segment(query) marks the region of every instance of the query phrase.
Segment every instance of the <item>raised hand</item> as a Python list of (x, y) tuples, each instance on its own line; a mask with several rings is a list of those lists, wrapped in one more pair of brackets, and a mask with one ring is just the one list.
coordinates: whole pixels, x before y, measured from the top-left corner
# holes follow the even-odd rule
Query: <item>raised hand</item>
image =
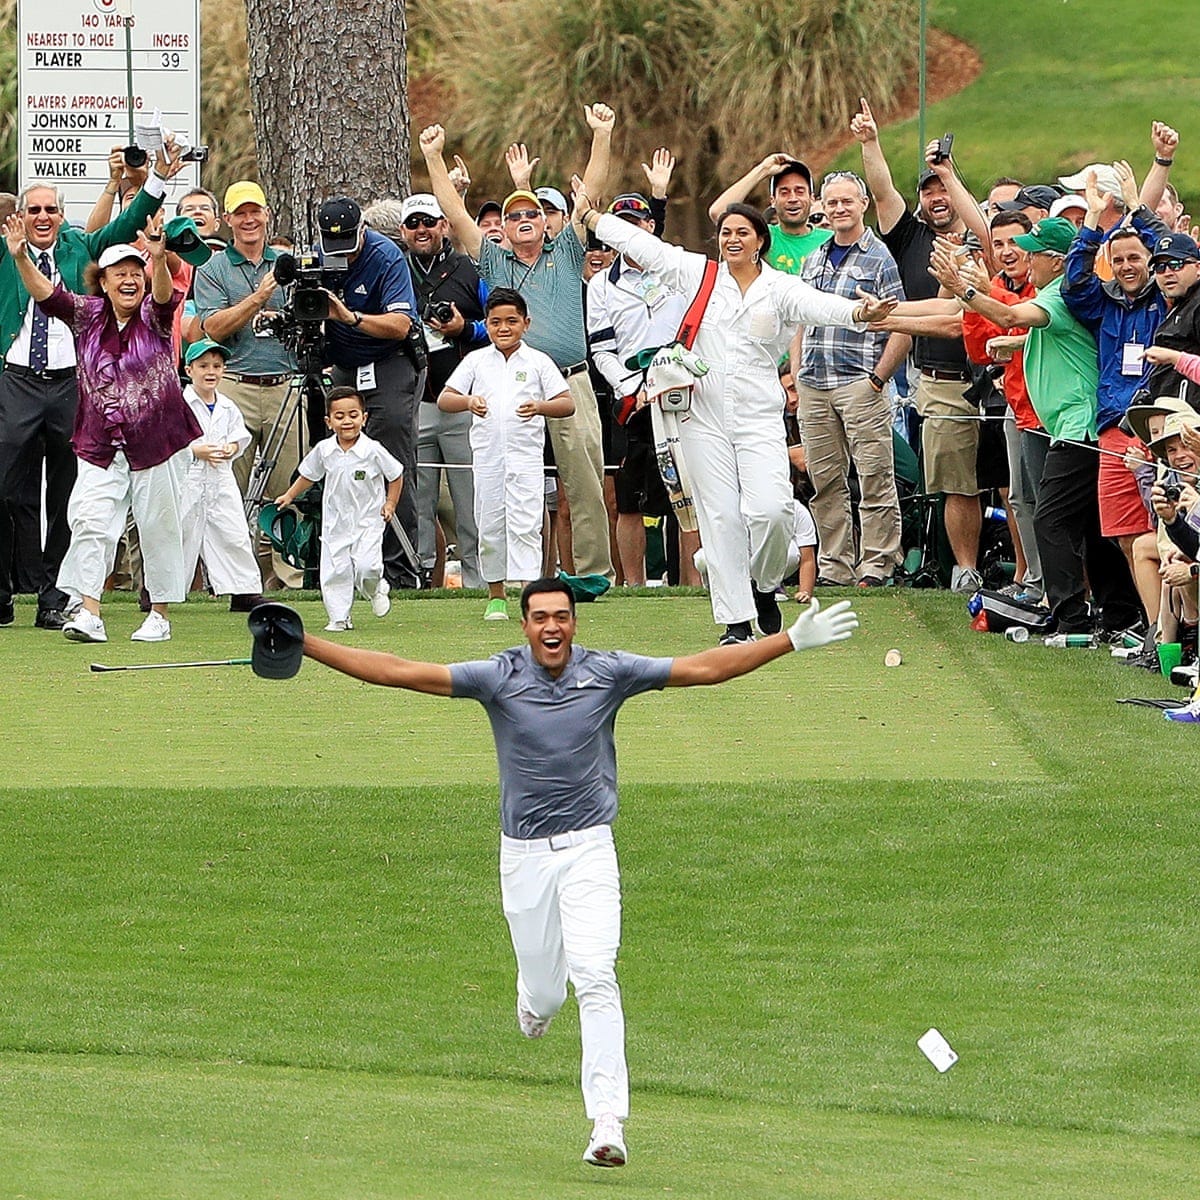
[(1132, 166), (1126, 160), (1117, 160), (1112, 165), (1120, 186), (1122, 199), (1126, 206), (1126, 210), (1131, 212), (1141, 204), (1138, 187)]
[(659, 148), (654, 151), (650, 164), (642, 163), (642, 168), (650, 188), (650, 195), (656, 198), (665, 198), (676, 163), (675, 158), (667, 148)]
[(434, 124), (424, 128), (419, 135), (418, 141), (421, 152), (427, 158), (436, 155), (440, 155), (444, 152), (445, 144), (445, 129), (439, 124)]
[(531, 190), (531, 182), (534, 169), (541, 162), (540, 157), (530, 158), (525, 144), (512, 143), (505, 152), (505, 160), (515, 188), (519, 190)]
[(598, 102), (584, 107), (585, 117), (589, 128), (594, 132), (606, 132), (611, 133), (615, 123), (615, 112), (606, 104)]
[(1162, 122), (1152, 121), (1151, 137), (1155, 156), (1167, 159), (1173, 159), (1179, 143), (1179, 136), (1176, 130)]
[(454, 154), (455, 166), (449, 170), (448, 174), (451, 183), (460, 196), (465, 198), (471, 183), (471, 179), (467, 165), (460, 155)]
[(17, 213), (13, 213), (6, 220), (3, 227), (3, 234), (11, 257), (16, 261), (20, 255), (26, 251), (27, 239), (24, 218)]
[(878, 140), (878, 127), (866, 98), (860, 98), (860, 111), (853, 116), (850, 125), (850, 133), (861, 143), (873, 142)]
[(164, 215), (161, 208), (148, 218), (143, 229), (143, 233), (151, 259), (156, 260), (162, 258), (166, 253), (165, 240), (163, 234)]

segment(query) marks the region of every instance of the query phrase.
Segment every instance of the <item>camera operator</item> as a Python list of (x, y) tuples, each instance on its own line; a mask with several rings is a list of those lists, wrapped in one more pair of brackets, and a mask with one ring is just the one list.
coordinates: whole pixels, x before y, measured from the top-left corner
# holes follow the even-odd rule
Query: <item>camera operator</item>
[[(415, 494), (418, 390), (425, 360), (415, 294), (406, 256), (391, 239), (365, 225), (358, 203), (343, 197), (325, 201), (318, 212), (319, 247), (326, 272), (343, 258), (348, 266), (338, 294), (327, 287), (329, 315), (325, 322), (325, 361), (331, 365), (334, 386), (353, 386), (364, 401), (368, 418), (368, 433), (399, 460), (407, 477), (395, 513), (414, 548), (418, 543), (418, 529)], [(419, 563), (409, 563), (394, 532), (389, 527), (384, 534), (384, 573), (391, 587), (419, 588)]]
[[(419, 408), (418, 463), (416, 489), (419, 535), (418, 548), (423, 576), (429, 577), (435, 568), (437, 511), (442, 469), (436, 464), (447, 464), (446, 478), (454, 513), (458, 557), (462, 564), (463, 586), (482, 587), (474, 506), (474, 489), (470, 441), (471, 413), (442, 412), (435, 403), (449, 376), (465, 354), (487, 344), (483, 306), (488, 290), (468, 257), (453, 250), (446, 221), (436, 198), (429, 194), (414, 194), (402, 202), (399, 213), (399, 235), (408, 253), (411, 272), (419, 303), (428, 351), (428, 377)], [(365, 215), (376, 228), (370, 208)]]
[[(228, 187), (224, 198), (225, 220), (232, 232), (233, 242), (197, 269), (194, 279), (194, 296), (201, 334), (231, 350), (222, 389), (239, 408), (252, 439), (249, 448), (232, 466), (240, 490), (245, 494), (256, 455), (268, 440), (288, 393), (288, 386), (298, 367), (294, 352), (257, 320), (263, 314), (284, 309), (286, 299), (273, 274), (278, 254), (268, 243), (271, 213), (262, 189), (253, 181), (239, 181)], [(305, 449), (304, 416), (300, 413), (279, 448), (275, 466), (266, 482), (265, 496), (276, 496), (286, 490)], [(288, 565), (276, 551), (270, 553), (270, 568), (263, 571), (266, 588), (270, 569), (282, 586), (300, 587), (303, 573)], [(260, 539), (259, 564), (265, 566), (266, 546)]]

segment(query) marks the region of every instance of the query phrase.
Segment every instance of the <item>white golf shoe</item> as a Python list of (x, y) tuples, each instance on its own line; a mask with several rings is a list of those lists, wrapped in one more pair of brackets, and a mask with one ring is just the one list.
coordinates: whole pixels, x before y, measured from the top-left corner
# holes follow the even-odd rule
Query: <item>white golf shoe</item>
[(619, 1167), (625, 1165), (627, 1158), (627, 1152), (623, 1136), (623, 1125), (621, 1120), (612, 1114), (603, 1114), (596, 1119), (588, 1146), (583, 1156), (583, 1161), (591, 1165), (603, 1167)]
[(102, 643), (108, 641), (103, 619), (84, 608), (80, 607), (62, 627), (62, 632), (67, 639), (72, 641)]
[(537, 1039), (543, 1037), (551, 1022), (551, 1018), (542, 1019), (537, 1017), (524, 1006), (518, 998), (517, 1005), (517, 1018), (519, 1027), (523, 1036), (530, 1039)]
[(152, 610), (147, 614), (143, 623), (131, 636), (131, 641), (142, 642), (162, 642), (169, 641), (171, 637), (171, 629), (169, 621), (160, 614)]
[(353, 629), (353, 623), (348, 619), (344, 620), (331, 620), (324, 628), (324, 632), (345, 632)]
[(390, 586), (386, 579), (381, 578), (370, 600), (371, 608), (374, 615), (379, 618), (386, 616), (391, 609)]

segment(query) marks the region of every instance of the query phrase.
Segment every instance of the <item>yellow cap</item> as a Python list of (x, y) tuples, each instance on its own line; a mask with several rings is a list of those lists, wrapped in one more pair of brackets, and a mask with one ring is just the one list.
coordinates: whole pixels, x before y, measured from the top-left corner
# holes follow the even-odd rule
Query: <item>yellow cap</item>
[(260, 186), (252, 181), (239, 181), (229, 186), (224, 196), (224, 212), (233, 213), (241, 206), (248, 203), (256, 204), (262, 207), (267, 207), (266, 197)]

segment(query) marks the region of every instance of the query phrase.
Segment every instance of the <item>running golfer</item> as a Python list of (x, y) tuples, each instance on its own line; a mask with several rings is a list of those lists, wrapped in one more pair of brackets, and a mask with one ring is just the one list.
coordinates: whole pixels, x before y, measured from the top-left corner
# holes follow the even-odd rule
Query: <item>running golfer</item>
[(500, 870), (503, 905), (517, 959), (517, 1021), (525, 1037), (540, 1038), (566, 998), (568, 979), (574, 987), (580, 1012), (585, 1113), (595, 1123), (583, 1161), (598, 1166), (622, 1166), (627, 1158), (622, 1125), (629, 1112), (623, 1014), (615, 970), (621, 919), (620, 881), (611, 828), (617, 809), (614, 721), (623, 701), (650, 689), (716, 684), (748, 673), (781, 656), (848, 638), (859, 623), (846, 600), (823, 611), (815, 601), (788, 630), (756, 641), (717, 647), (682, 658), (656, 658), (573, 646), (577, 619), (572, 595), (558, 580), (542, 579), (526, 585), (521, 597), (522, 627), (528, 644), (501, 652), (488, 660), (445, 665), (412, 661), (305, 636), (305, 655), (366, 682), (441, 696), (479, 700), (490, 718), (499, 759), (501, 838)]

